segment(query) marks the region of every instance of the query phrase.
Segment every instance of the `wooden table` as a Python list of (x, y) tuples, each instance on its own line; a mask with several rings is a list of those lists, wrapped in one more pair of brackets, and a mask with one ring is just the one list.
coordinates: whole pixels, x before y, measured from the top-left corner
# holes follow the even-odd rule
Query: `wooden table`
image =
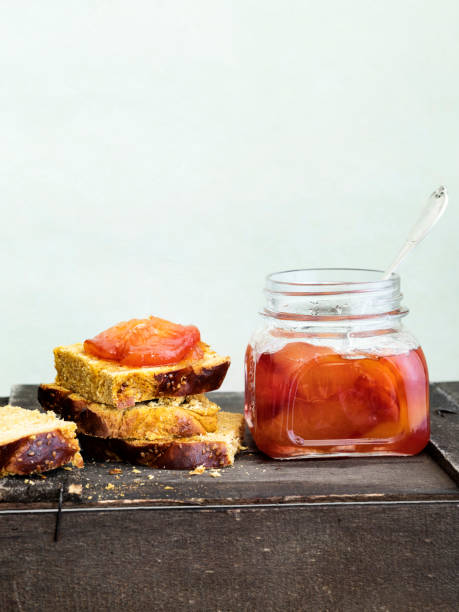
[[(233, 467), (222, 470), (220, 477), (121, 465), (122, 474), (110, 474), (115, 464), (88, 462), (83, 470), (59, 469), (46, 476), (11, 477), (0, 480), (0, 611), (75, 610), (121, 610), (272, 611), (309, 610), (446, 611), (458, 609), (457, 555), (459, 492), (459, 382), (431, 385), (432, 440), (424, 454), (408, 458), (360, 458), (275, 462), (257, 452), (247, 435), (246, 446)], [(35, 385), (14, 386), (9, 402), (29, 408), (37, 407)], [(210, 393), (224, 409), (242, 411), (242, 393)]]

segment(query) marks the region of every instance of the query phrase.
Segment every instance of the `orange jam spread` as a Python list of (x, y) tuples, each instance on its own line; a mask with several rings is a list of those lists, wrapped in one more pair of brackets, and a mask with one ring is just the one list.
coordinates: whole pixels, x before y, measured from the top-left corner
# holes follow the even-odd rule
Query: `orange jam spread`
[(379, 356), (372, 354), (360, 354), (356, 356), (343, 356), (331, 348), (302, 342), (291, 342), (275, 352), (264, 352), (256, 357), (250, 344), (246, 356), (246, 415), (252, 434), (259, 449), (272, 457), (279, 458), (319, 454), (364, 453), (415, 454), (425, 446), (429, 438), (428, 399), (428, 381), (426, 363), (421, 347), (399, 354)]
[(191, 325), (187, 326), (182, 326), (157, 317), (151, 316), (145, 319), (133, 319), (119, 323), (100, 333), (91, 339), (85, 340), (84, 345), (85, 352), (98, 358), (115, 361), (123, 365), (136, 367), (145, 366), (159, 366), (175, 364), (184, 361), (198, 360), (203, 356), (203, 352), (200, 341), (200, 333), (197, 327)]

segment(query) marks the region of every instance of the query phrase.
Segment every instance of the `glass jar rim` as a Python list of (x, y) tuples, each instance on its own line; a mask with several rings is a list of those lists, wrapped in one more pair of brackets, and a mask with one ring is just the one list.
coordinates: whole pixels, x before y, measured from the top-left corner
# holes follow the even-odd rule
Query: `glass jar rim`
[[(305, 291), (301, 291), (302, 294), (321, 294), (325, 287), (331, 287), (334, 293), (362, 291), (375, 291), (387, 289), (400, 283), (400, 276), (393, 272), (388, 279), (383, 279), (383, 270), (360, 268), (315, 268), (293, 269), (271, 273), (266, 278), (266, 289), (271, 292), (290, 292), (288, 287), (297, 288), (305, 287)], [(316, 286), (318, 291), (313, 291)]]
[(400, 277), (394, 273), (387, 279), (383, 278), (383, 271), (370, 269), (348, 268), (310, 268), (275, 272), (266, 277), (265, 294), (267, 300), (262, 315), (275, 318), (301, 321), (323, 321), (364, 320), (386, 318), (392, 319), (403, 317), (408, 311), (401, 306)]

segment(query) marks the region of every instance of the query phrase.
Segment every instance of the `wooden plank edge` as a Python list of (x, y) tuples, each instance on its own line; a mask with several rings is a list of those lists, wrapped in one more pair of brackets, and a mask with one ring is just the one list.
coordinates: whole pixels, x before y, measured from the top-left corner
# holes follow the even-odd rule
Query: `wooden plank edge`
[[(392, 500), (342, 501), (305, 502), (273, 503), (216, 504), (195, 505), (191, 504), (177, 505), (143, 505), (129, 506), (131, 505), (106, 507), (94, 506), (67, 506), (63, 505), (61, 511), (65, 513), (71, 513), (127, 511), (206, 511), (224, 511), (257, 510), (276, 510), (321, 507), (343, 507), (384, 506), (388, 507), (413, 505), (417, 506), (445, 504), (459, 506), (459, 498), (443, 499), (432, 498), (428, 499), (423, 498), (415, 500), (404, 500), (396, 499)], [(0, 515), (54, 513), (58, 512), (58, 508), (54, 506), (32, 507), (29, 505), (0, 508)]]
[(426, 448), (427, 451), (432, 458), (450, 477), (459, 487), (459, 470), (455, 461), (453, 457), (451, 456), (440, 447), (438, 446), (438, 442), (431, 440)]
[[(162, 509), (171, 508), (178, 509), (255, 508), (268, 507), (273, 508), (331, 505), (402, 504), (449, 503), (459, 503), (459, 492), (446, 491), (442, 493), (436, 492), (430, 495), (425, 493), (404, 495), (396, 494), (346, 494), (333, 496), (327, 495), (255, 498), (245, 500), (229, 499), (210, 499), (203, 503), (196, 499), (191, 498), (185, 501), (170, 499), (119, 499), (97, 500), (91, 503), (84, 499), (73, 495), (65, 500), (66, 493), (64, 491), (64, 499), (63, 510), (100, 511), (110, 510), (114, 508), (129, 509), (140, 509), (149, 508)], [(36, 502), (20, 503), (7, 501), (0, 503), (0, 512), (27, 511), (55, 511), (57, 502)]]
[(431, 407), (431, 439), (426, 450), (436, 462), (452, 479), (459, 486), (459, 387), (459, 381), (449, 383), (434, 383), (430, 385)]

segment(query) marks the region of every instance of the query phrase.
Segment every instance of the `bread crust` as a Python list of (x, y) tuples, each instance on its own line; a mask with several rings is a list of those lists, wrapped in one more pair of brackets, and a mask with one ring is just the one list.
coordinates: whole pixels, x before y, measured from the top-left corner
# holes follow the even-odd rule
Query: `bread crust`
[(83, 467), (83, 461), (79, 452), (80, 448), (76, 438), (70, 439), (57, 429), (52, 431), (22, 437), (12, 442), (0, 446), (0, 476), (11, 475), (25, 475), (42, 472), (54, 469), (71, 462), (75, 467)]
[(155, 375), (156, 387), (158, 396), (164, 395), (175, 396), (191, 395), (208, 392), (220, 388), (230, 364), (229, 358), (225, 358), (228, 360), (210, 367), (201, 366), (197, 367), (192, 365), (167, 373), (162, 373)]
[(230, 358), (219, 356), (206, 345), (203, 358), (195, 362), (185, 362), (168, 366), (156, 367), (126, 367), (110, 361), (98, 359), (85, 353), (82, 343), (54, 348), (56, 372), (57, 371), (56, 383), (92, 401), (121, 408), (132, 407), (137, 403), (163, 396), (178, 397), (203, 393), (220, 388), (230, 364)]
[(224, 442), (211, 442), (204, 440), (195, 440), (191, 442), (178, 441), (133, 441), (109, 438), (101, 439), (90, 436), (80, 435), (81, 448), (84, 455), (99, 461), (109, 460), (114, 461), (121, 461), (155, 468), (172, 469), (193, 469), (203, 464), (206, 468), (218, 468), (233, 465), (235, 452)]
[(204, 466), (210, 468), (218, 468), (232, 465), (242, 439), (245, 427), (243, 414), (221, 411), (218, 416), (218, 427), (217, 432), (186, 439), (126, 440), (108, 438), (104, 439), (80, 434), (80, 441), (83, 453), (87, 456), (100, 461), (110, 460), (115, 461), (123, 461), (155, 468), (172, 469), (193, 469), (199, 466)]
[[(61, 386), (53, 384), (41, 384), (38, 389), (38, 401), (47, 410), (52, 410), (65, 419), (75, 422), (80, 433), (102, 438), (151, 439), (176, 437), (181, 438), (205, 434), (216, 430), (218, 406), (203, 396), (184, 398), (182, 403), (160, 405), (160, 403), (152, 406), (140, 404), (128, 409), (119, 409), (90, 401), (75, 393)], [(197, 408), (193, 410), (193, 404), (197, 404)]]

